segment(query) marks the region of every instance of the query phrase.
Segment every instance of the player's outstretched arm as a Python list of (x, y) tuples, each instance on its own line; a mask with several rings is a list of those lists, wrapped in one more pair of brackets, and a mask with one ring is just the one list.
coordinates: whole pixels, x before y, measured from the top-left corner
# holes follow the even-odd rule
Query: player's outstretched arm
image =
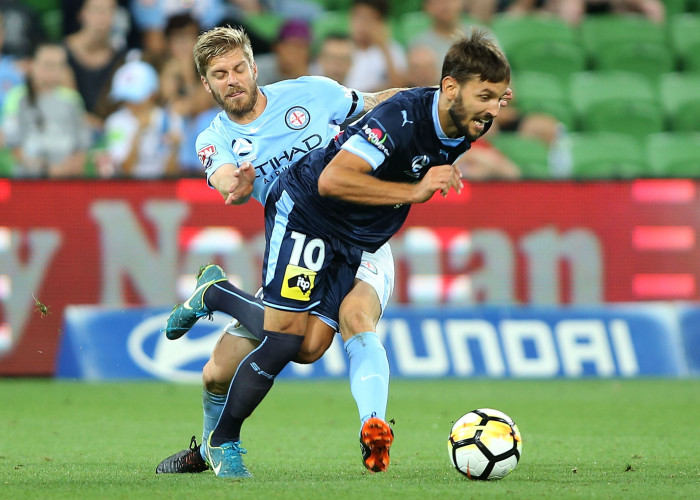
[(318, 188), (321, 195), (335, 198), (354, 203), (372, 205), (392, 205), (421, 203), (426, 201), (432, 197), (436, 191), (440, 191), (444, 197), (452, 187), (458, 192), (462, 189), (461, 175), (458, 169), (451, 165), (433, 166), (418, 184), (384, 181), (370, 175), (372, 168), (365, 160), (354, 154), (341, 149), (322, 172), (318, 181)]
[(386, 90), (370, 93), (362, 93), (364, 103), (363, 112), (365, 113), (372, 109), (380, 103), (388, 99), (393, 96), (400, 91), (407, 90), (407, 88), (392, 88)]
[(232, 164), (225, 164), (218, 168), (211, 176), (209, 181), (214, 188), (217, 189), (225, 200), (225, 204), (232, 205), (239, 205), (247, 202), (252, 193), (255, 176), (255, 171), (253, 167), (249, 162), (245, 162), (239, 168)]

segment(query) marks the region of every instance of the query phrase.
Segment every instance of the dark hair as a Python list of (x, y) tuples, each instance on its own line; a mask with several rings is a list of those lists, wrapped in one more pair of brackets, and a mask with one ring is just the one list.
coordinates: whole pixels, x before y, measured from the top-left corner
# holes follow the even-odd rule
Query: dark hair
[(168, 18), (164, 30), (165, 37), (170, 37), (173, 32), (192, 26), (196, 27), (197, 35), (201, 30), (199, 23), (188, 13), (174, 14)]
[(481, 81), (497, 82), (510, 81), (510, 67), (505, 55), (488, 31), (480, 28), (473, 28), (470, 34), (455, 42), (448, 51), (443, 62), (441, 80), (448, 76), (452, 77), (461, 84), (475, 77), (479, 77)]
[(346, 41), (350, 41), (352, 40), (349, 34), (344, 32), (338, 31), (334, 31), (327, 33), (323, 38), (323, 42), (330, 40)]
[(352, 6), (362, 5), (367, 6), (377, 11), (382, 19), (387, 19), (389, 15), (389, 0), (353, 0)]

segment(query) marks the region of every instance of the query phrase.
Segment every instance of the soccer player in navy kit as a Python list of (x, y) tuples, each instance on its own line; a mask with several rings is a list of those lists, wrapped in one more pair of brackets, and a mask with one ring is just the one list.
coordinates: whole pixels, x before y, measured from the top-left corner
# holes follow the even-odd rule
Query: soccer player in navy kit
[[(309, 151), (327, 145), (340, 130), (338, 125), (349, 119), (353, 119), (395, 93), (398, 89), (374, 93), (358, 93), (324, 77), (304, 77), (258, 88), (255, 82), (256, 69), (248, 39), (243, 31), (221, 26), (202, 34), (195, 47), (194, 55), (203, 83), (223, 110), (197, 138), (197, 153), (206, 171), (209, 184), (219, 190), (228, 204), (240, 204), (252, 198), (264, 204), (269, 188), (280, 173)], [(363, 256), (364, 266), (357, 270), (355, 285), (338, 312), (339, 304), (323, 304), (311, 311), (314, 316), (296, 361), (313, 363), (327, 349), (339, 327), (344, 340), (352, 346), (350, 365), (369, 361), (386, 367), (386, 380), (363, 381), (359, 378), (351, 380), (351, 388), (361, 417), (373, 413), (384, 416), (388, 394), (388, 365), (385, 351), (379, 342), (361, 344), (352, 340), (355, 334), (375, 327), (393, 289), (393, 260), (389, 246), (385, 245), (379, 251)], [(185, 303), (177, 306), (169, 318), (165, 330), (167, 337), (174, 340), (185, 334), (198, 318), (216, 311), (224, 311), (238, 319), (245, 327), (237, 326), (235, 320), (227, 326), (203, 372), (204, 385), (202, 402), (204, 411), (203, 439), (206, 440), (219, 419), (231, 380), (241, 360), (255, 348), (262, 337), (263, 307), (259, 301), (228, 283), (220, 266), (206, 266), (198, 278), (196, 290)], [(156, 469), (157, 473), (200, 472), (208, 468), (194, 441), (190, 449), (179, 452), (163, 460)]]
[[(206, 446), (209, 462), (215, 472), (231, 470), (243, 466), (238, 446), (242, 424), (271, 388), (275, 377), (296, 354), (308, 324), (308, 311), (323, 304), (337, 305), (350, 289), (363, 251), (376, 251), (403, 225), (411, 204), (428, 201), (438, 190), (445, 197), (451, 188), (459, 192), (462, 187), (461, 174), (453, 162), (470, 148), (471, 143), (487, 131), (509, 93), (510, 67), (503, 53), (485, 31), (476, 29), (467, 38), (457, 41), (450, 49), (444, 60), (440, 88), (422, 88), (405, 91), (382, 103), (349, 128), (324, 149), (311, 151), (295, 167), (284, 172), (271, 187), (265, 205), (266, 249), (263, 267), (264, 338), (259, 347), (242, 362), (231, 383), (225, 409)], [(360, 439), (371, 470), (386, 470), (393, 433), (384, 420), (371, 417), (363, 425)], [(379, 365), (366, 364), (357, 368), (363, 379), (387, 376)], [(376, 335), (372, 330), (357, 334), (359, 342), (371, 342)]]

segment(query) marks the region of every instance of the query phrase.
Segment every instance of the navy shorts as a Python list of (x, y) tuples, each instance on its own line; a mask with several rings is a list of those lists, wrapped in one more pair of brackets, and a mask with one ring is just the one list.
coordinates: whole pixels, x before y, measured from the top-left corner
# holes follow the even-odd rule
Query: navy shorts
[(353, 285), (362, 254), (361, 250), (337, 238), (321, 234), (314, 228), (313, 215), (295, 210), (294, 202), (285, 190), (275, 197), (273, 189), (268, 195), (265, 211), (266, 245), (263, 266), (263, 303), (272, 308), (297, 312), (308, 311), (337, 323), (340, 304)]

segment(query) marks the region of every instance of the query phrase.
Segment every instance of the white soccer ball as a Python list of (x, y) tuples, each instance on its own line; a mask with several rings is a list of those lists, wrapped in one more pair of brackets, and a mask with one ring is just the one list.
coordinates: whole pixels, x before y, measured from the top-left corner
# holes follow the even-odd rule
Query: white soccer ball
[(462, 416), (452, 427), (448, 441), (448, 451), (451, 462), (456, 469), (470, 479), (479, 480), (502, 479), (518, 465), (522, 451), (522, 441), (520, 432), (512, 419), (501, 411), (490, 409), (476, 409)]

